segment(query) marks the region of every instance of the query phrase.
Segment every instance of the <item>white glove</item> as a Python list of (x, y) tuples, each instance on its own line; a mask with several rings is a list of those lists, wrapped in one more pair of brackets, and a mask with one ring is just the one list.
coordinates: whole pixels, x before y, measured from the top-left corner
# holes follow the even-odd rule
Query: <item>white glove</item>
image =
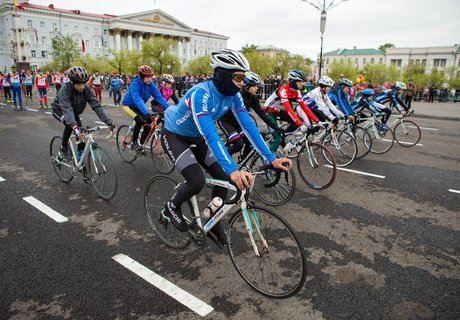
[(308, 127), (302, 124), (299, 128), (302, 133), (303, 133), (307, 132), (308, 128)]

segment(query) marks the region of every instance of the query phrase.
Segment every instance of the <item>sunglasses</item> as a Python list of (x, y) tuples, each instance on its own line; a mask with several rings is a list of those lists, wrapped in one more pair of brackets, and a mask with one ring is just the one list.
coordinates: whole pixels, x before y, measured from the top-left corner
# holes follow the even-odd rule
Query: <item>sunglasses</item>
[(242, 82), (244, 80), (245, 76), (245, 74), (233, 74), (232, 77), (233, 80), (237, 82)]

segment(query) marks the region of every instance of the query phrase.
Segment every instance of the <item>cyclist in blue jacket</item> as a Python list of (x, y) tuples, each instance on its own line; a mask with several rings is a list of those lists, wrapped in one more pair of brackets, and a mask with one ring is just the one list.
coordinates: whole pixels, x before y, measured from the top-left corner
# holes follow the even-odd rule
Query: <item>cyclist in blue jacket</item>
[(350, 80), (345, 78), (341, 78), (336, 82), (336, 86), (334, 86), (328, 94), (329, 97), (332, 103), (339, 108), (346, 117), (348, 117), (349, 121), (353, 123), (357, 120), (357, 114), (351, 106), (349, 102), (348, 95), (349, 89), (353, 86), (353, 82)]
[[(129, 107), (132, 111), (136, 113), (136, 117), (134, 119), (136, 123), (133, 129), (132, 143), (131, 148), (137, 151), (142, 151), (142, 146), (150, 131), (150, 125), (152, 121), (149, 108), (146, 103), (151, 97), (165, 110), (169, 105), (155, 85), (152, 80), (153, 75), (153, 71), (148, 65), (143, 65), (138, 68), (138, 73), (139, 77), (137, 77), (132, 81), (128, 91), (123, 100), (122, 104)], [(138, 139), (140, 130), (143, 124), (144, 128), (139, 144)]]
[[(291, 160), (284, 158), (277, 159), (275, 154), (271, 153), (247, 111), (239, 92), (244, 84), (245, 72), (250, 70), (249, 64), (244, 55), (236, 51), (228, 49), (224, 49), (212, 53), (212, 66), (214, 70), (213, 78), (193, 86), (180, 101), (178, 105), (170, 106), (165, 113), (165, 122), (162, 132), (162, 146), (186, 181), (179, 186), (171, 200), (166, 202), (164, 214), (169, 217), (176, 228), (183, 232), (188, 230), (181, 211), (181, 205), (202, 190), (205, 184), (205, 176), (201, 169), (200, 164), (214, 178), (234, 182), (240, 190), (250, 186), (252, 175), (245, 171), (241, 171), (228, 152), (216, 129), (214, 122), (220, 119), (228, 110), (232, 111), (246, 136), (262, 157), (276, 168), (287, 170), (292, 166)], [(226, 244), (226, 237), (222, 227), (219, 222), (212, 230), (222, 244)], [(227, 189), (220, 187), (215, 187), (212, 192), (212, 197), (226, 198)]]
[[(409, 109), (399, 96), (399, 92), (406, 89), (406, 84), (397, 80), (394, 85), (388, 90), (383, 91), (383, 92), (375, 96), (373, 100), (378, 103), (383, 104), (389, 102), (401, 113), (404, 117)], [(388, 119), (391, 113), (391, 109), (388, 117)]]
[(362, 118), (368, 117), (364, 115), (363, 112), (364, 109), (368, 109), (376, 117), (381, 117), (381, 124), (378, 129), (381, 134), (383, 134), (388, 131), (389, 128), (386, 125), (387, 120), (391, 114), (391, 110), (384, 105), (377, 102), (373, 99), (374, 94), (374, 90), (370, 88), (367, 88), (362, 91), (362, 96), (355, 101), (352, 105), (356, 113), (360, 113)]

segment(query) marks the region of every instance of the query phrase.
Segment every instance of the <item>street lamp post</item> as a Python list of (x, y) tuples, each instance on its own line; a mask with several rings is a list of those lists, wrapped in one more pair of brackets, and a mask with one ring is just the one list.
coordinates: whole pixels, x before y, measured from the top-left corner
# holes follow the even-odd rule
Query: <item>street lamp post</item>
[(327, 11), (331, 9), (341, 3), (348, 0), (342, 0), (334, 4), (335, 0), (331, 1), (326, 7), (326, 0), (323, 0), (322, 4), (320, 7), (320, 2), (318, 0), (318, 5), (313, 3), (308, 0), (301, 0), (305, 2), (306, 2), (312, 6), (320, 11), (320, 25), (321, 39), (319, 65), (319, 77), (321, 77), (323, 62), (323, 35), (325, 30), (327, 14)]

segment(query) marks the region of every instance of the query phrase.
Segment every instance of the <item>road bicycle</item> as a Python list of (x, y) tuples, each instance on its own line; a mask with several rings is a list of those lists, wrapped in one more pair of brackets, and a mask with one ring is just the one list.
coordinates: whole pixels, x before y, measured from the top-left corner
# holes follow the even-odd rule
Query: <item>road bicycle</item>
[(420, 141), (421, 137), (421, 130), (419, 126), (415, 122), (411, 120), (407, 120), (406, 118), (413, 115), (414, 111), (413, 109), (404, 116), (400, 115), (392, 122), (388, 125), (393, 131), (395, 141), (402, 147), (411, 147), (416, 145)]
[(277, 155), (285, 157), (296, 158), (298, 172), (303, 181), (311, 188), (317, 190), (322, 190), (331, 186), (335, 180), (336, 176), (337, 168), (335, 157), (329, 149), (320, 143), (311, 141), (311, 137), (317, 132), (323, 128), (325, 124), (320, 123), (316, 125), (310, 126), (306, 133), (301, 132), (299, 128), (293, 132), (285, 133), (286, 146), (283, 148), (278, 148)]
[(81, 132), (84, 136), (85, 147), (80, 157), (78, 156), (77, 147), (81, 142), (74, 136), (69, 139), (69, 147), (71, 154), (71, 160), (66, 160), (60, 149), (62, 144), (62, 138), (59, 136), (55, 136), (51, 139), (50, 148), (50, 155), (54, 170), (60, 179), (64, 182), (69, 183), (73, 180), (74, 176), (81, 176), (86, 182), (90, 182), (100, 197), (106, 200), (113, 198), (117, 190), (118, 183), (116, 170), (111, 156), (97, 144), (94, 138), (102, 127), (98, 127), (82, 129), (81, 127)]
[[(169, 157), (164, 151), (161, 144), (161, 128), (162, 126), (159, 120), (159, 115), (155, 113), (152, 116), (152, 122), (150, 125), (150, 131), (144, 143), (139, 150), (132, 150), (132, 139), (133, 129), (136, 123), (133, 119), (132, 125), (123, 125), (119, 126), (116, 136), (116, 143), (118, 152), (125, 162), (133, 163), (138, 157), (143, 156), (149, 151), (153, 162), (155, 166), (160, 173), (167, 174), (171, 173), (174, 169), (175, 165)], [(123, 108), (132, 118), (134, 113), (127, 107), (123, 105)], [(142, 135), (142, 131), (139, 134), (140, 137)]]
[(394, 135), (392, 129), (386, 125), (382, 124), (373, 114), (370, 118), (361, 118), (358, 122), (361, 127), (368, 131), (372, 139), (372, 143), (370, 147), (370, 152), (376, 154), (382, 154), (387, 152), (391, 149), (394, 144)]
[[(223, 218), (236, 204), (240, 203), (240, 208), (230, 217), (226, 231), (228, 245), (227, 247), (232, 263), (243, 280), (255, 290), (263, 295), (273, 298), (287, 298), (297, 293), (304, 285), (306, 278), (306, 259), (303, 249), (294, 230), (286, 221), (273, 211), (255, 205), (248, 199), (252, 187), (243, 191), (238, 190), (234, 185), (227, 181), (206, 178), (207, 185), (223, 187), (236, 192), (206, 223), (201, 216), (196, 195), (182, 205), (182, 212), (189, 228), (187, 232), (180, 232), (171, 224), (170, 220), (164, 213), (164, 204), (170, 200), (179, 185), (169, 176), (159, 174), (153, 177), (146, 186), (144, 197), (144, 206), (149, 224), (160, 240), (169, 247), (176, 249), (183, 249), (189, 246), (192, 242), (199, 247), (203, 247), (206, 243), (206, 236), (215, 237), (211, 230), (215, 224)], [(255, 175), (262, 173), (267, 169), (274, 169), (268, 164), (251, 173)]]
[(361, 127), (349, 121), (345, 121), (342, 125), (343, 130), (352, 136), (355, 140), (357, 146), (357, 150), (356, 159), (360, 159), (365, 157), (371, 151), (372, 145), (372, 138), (368, 131)]

